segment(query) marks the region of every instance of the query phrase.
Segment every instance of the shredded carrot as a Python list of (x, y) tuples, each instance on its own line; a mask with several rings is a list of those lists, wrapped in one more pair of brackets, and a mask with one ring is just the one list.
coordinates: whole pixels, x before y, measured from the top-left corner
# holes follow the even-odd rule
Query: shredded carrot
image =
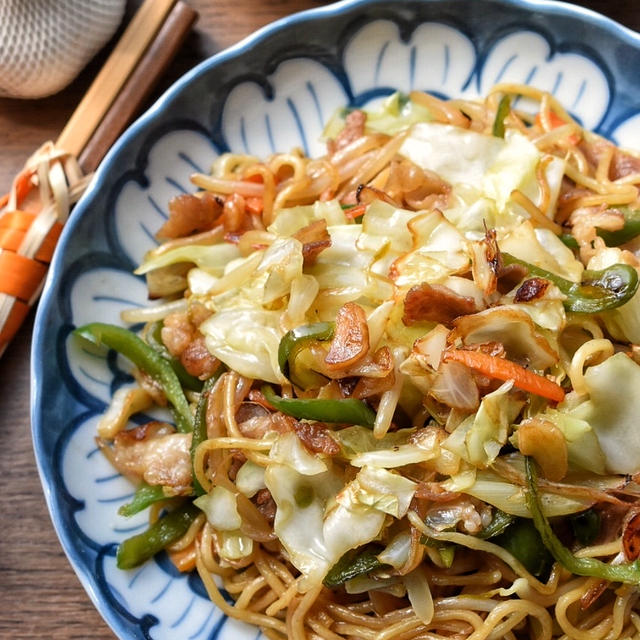
[(245, 206), (247, 211), (251, 214), (261, 214), (263, 210), (264, 206), (262, 197), (245, 197)]
[(181, 572), (189, 572), (196, 568), (196, 548), (195, 541), (184, 549), (177, 551), (173, 551), (169, 550), (168, 553), (170, 559), (176, 568)]
[(347, 218), (354, 219), (364, 214), (366, 210), (366, 204), (360, 204), (352, 207), (348, 209), (344, 210), (344, 213)]
[(556, 402), (561, 402), (564, 398), (565, 392), (559, 385), (540, 375), (536, 374), (513, 362), (499, 357), (489, 355), (478, 351), (457, 350), (445, 351), (443, 358), (445, 362), (452, 360), (463, 364), (489, 377), (505, 381), (512, 380), (515, 386), (521, 389), (549, 399)]
[[(550, 110), (548, 112), (548, 119), (552, 129), (555, 129), (562, 126), (569, 124), (554, 112)], [(577, 134), (571, 134), (567, 139), (569, 143), (573, 145), (577, 145), (580, 141), (580, 136)], [(541, 113), (538, 113), (535, 118), (535, 122), (539, 127), (543, 128)]]

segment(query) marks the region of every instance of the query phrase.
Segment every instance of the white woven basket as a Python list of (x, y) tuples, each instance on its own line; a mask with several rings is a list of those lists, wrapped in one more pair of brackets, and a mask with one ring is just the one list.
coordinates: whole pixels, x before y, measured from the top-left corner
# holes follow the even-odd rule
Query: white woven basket
[(0, 0), (0, 96), (27, 98), (39, 98), (58, 92), (70, 83), (80, 71), (114, 33), (123, 16), (125, 0)]

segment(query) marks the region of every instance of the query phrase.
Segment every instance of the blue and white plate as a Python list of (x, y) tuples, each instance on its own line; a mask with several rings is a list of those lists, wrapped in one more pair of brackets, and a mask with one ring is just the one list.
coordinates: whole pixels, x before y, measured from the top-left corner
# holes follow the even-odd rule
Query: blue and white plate
[(144, 281), (131, 274), (145, 252), (155, 245), (154, 233), (167, 217), (167, 203), (173, 195), (194, 190), (188, 179), (192, 171), (207, 171), (216, 156), (229, 150), (261, 156), (298, 146), (311, 155), (324, 152), (319, 137), (325, 122), (339, 105), (364, 106), (394, 91), (427, 90), (446, 97), (483, 95), (495, 82), (524, 82), (552, 91), (583, 124), (628, 147), (640, 147), (640, 36), (594, 13), (567, 4), (520, 0), (430, 0), (403, 2), (388, 0), (349, 0), (283, 19), (195, 68), (175, 84), (114, 146), (63, 232), (37, 316), (32, 361), (33, 383), (32, 421), (35, 452), (52, 520), (68, 557), (96, 607), (121, 639), (187, 640), (255, 638), (258, 631), (226, 619), (211, 605), (197, 576), (179, 574), (162, 557), (135, 571), (117, 571), (114, 553), (118, 542), (145, 528), (145, 515), (129, 520), (117, 516), (117, 510), (132, 494), (132, 486), (115, 472), (97, 450), (94, 441), (96, 422), (116, 388), (132, 383), (125, 361), (115, 357), (101, 358), (81, 350), (69, 336), (74, 327), (93, 320), (118, 323), (120, 310), (147, 304)]

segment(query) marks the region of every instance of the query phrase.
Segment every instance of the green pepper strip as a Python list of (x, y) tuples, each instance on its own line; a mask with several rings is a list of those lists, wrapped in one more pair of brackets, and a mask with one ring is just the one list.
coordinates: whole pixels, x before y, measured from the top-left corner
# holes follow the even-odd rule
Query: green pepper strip
[(505, 532), (493, 538), (492, 542), (505, 549), (518, 559), (529, 572), (540, 579), (546, 580), (553, 563), (553, 557), (545, 545), (540, 534), (530, 519), (516, 518)]
[(171, 355), (161, 338), (162, 321), (158, 321), (153, 323), (148, 332), (146, 332), (145, 337), (148, 344), (168, 360), (181, 383), (184, 388), (193, 391), (200, 392), (203, 387), (203, 381), (189, 373), (182, 364), (179, 358)]
[(116, 558), (118, 569), (131, 569), (137, 567), (180, 538), (186, 533), (192, 523), (201, 511), (189, 501), (182, 506), (172, 511), (157, 521), (148, 529), (142, 533), (127, 539), (119, 545)]
[(602, 238), (607, 246), (619, 246), (631, 240), (640, 234), (640, 210), (634, 210), (627, 207), (620, 207), (619, 209), (623, 214), (625, 220), (624, 225), (621, 229), (614, 231), (610, 231), (602, 229), (597, 229), (597, 235)]
[(601, 527), (601, 518), (598, 512), (593, 509), (589, 509), (580, 513), (571, 516), (570, 521), (574, 535), (578, 542), (586, 546), (591, 545), (599, 535)]
[(193, 418), (181, 385), (169, 362), (133, 332), (118, 326), (96, 322), (85, 325), (74, 330), (75, 334), (98, 346), (103, 345), (115, 350), (129, 359), (139, 368), (148, 374), (161, 385), (168, 400), (173, 406), (177, 430), (184, 433), (192, 431)]
[(278, 352), (278, 361), (282, 373), (295, 384), (304, 389), (314, 386), (319, 386), (326, 382), (324, 376), (311, 371), (305, 377), (295, 370), (295, 360), (299, 352), (315, 340), (323, 341), (330, 340), (334, 333), (334, 323), (320, 322), (297, 327), (286, 333), (280, 342)]
[(149, 485), (144, 481), (137, 489), (131, 502), (121, 506), (118, 510), (119, 515), (130, 517), (145, 509), (154, 503), (169, 498), (165, 494), (161, 485)]
[(534, 461), (529, 457), (525, 457), (525, 466), (528, 489), (526, 493), (526, 501), (535, 526), (539, 533), (543, 542), (554, 558), (568, 570), (575, 575), (595, 577), (613, 582), (619, 582), (638, 585), (640, 581), (640, 559), (624, 564), (610, 565), (593, 558), (578, 558), (571, 553), (556, 536), (543, 512), (537, 488), (537, 472)]
[(329, 571), (323, 581), (324, 585), (329, 588), (334, 588), (343, 584), (347, 581), (360, 575), (367, 574), (376, 569), (386, 566), (378, 560), (376, 553), (380, 553), (380, 549), (367, 548), (363, 551), (350, 551), (343, 555), (333, 567)]
[(198, 496), (204, 495), (206, 492), (197, 480), (193, 463), (196, 449), (201, 443), (207, 439), (207, 428), (206, 417), (208, 400), (210, 393), (218, 379), (224, 370), (224, 367), (220, 367), (211, 378), (207, 379), (202, 390), (200, 398), (198, 402), (194, 419), (194, 425), (190, 450), (190, 454), (192, 465), (193, 484), (195, 493)]
[(562, 233), (559, 238), (563, 243), (566, 246), (571, 249), (579, 249), (579, 245), (576, 239), (572, 234), (568, 233)]
[(421, 536), (420, 543), (433, 548), (436, 549), (445, 568), (450, 568), (452, 565), (455, 558), (456, 545), (449, 543), (427, 536)]
[(483, 539), (489, 539), (502, 533), (516, 520), (515, 516), (506, 513), (501, 510), (496, 508), (491, 522), (477, 534), (477, 537)]
[(267, 401), (275, 408), (281, 412), (299, 419), (315, 420), (330, 423), (341, 423), (365, 426), (370, 428), (374, 426), (376, 414), (367, 404), (356, 398), (336, 399), (321, 399), (283, 398), (276, 395), (270, 386), (264, 385), (261, 390)]
[(492, 133), (494, 137), (504, 138), (505, 134), (505, 126), (504, 121), (510, 111), (511, 101), (509, 95), (504, 95), (500, 101), (496, 113), (495, 119), (493, 124)]
[(585, 270), (581, 283), (575, 283), (517, 258), (507, 253), (502, 253), (502, 258), (505, 265), (518, 264), (526, 267), (531, 274), (548, 280), (555, 284), (566, 297), (563, 302), (565, 309), (572, 312), (581, 313), (598, 313), (616, 308), (624, 304), (631, 299), (638, 289), (638, 273), (632, 266), (624, 264), (615, 264), (601, 271)]

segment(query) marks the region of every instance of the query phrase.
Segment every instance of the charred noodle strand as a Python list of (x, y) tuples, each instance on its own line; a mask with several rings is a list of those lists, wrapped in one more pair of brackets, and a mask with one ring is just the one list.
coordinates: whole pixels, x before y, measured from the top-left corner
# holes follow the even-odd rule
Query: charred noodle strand
[(277, 599), (277, 594), (269, 589), (263, 596), (256, 600), (252, 602), (248, 608), (252, 611), (257, 612), (263, 612), (271, 603)]
[(336, 634), (332, 631), (324, 624), (319, 620), (315, 618), (311, 617), (307, 619), (307, 624), (318, 636), (324, 640), (343, 640), (343, 637)]
[(250, 166), (244, 173), (243, 179), (246, 180), (259, 175), (262, 179), (264, 191), (262, 197), (262, 206), (263, 204), (262, 219), (266, 227), (269, 226), (273, 220), (274, 212), (274, 202), (276, 194), (276, 187), (274, 173), (263, 164), (258, 164)]
[(294, 577), (282, 562), (270, 554), (266, 555), (266, 561), (269, 566), (269, 568), (284, 584), (289, 585), (296, 580)]
[(244, 587), (236, 601), (234, 607), (239, 610), (248, 609), (251, 601), (258, 592), (268, 586), (266, 581), (263, 576), (258, 576), (252, 580), (249, 584)]
[(529, 214), (530, 219), (534, 226), (548, 229), (554, 232), (554, 234), (559, 235), (563, 232), (562, 227), (548, 218), (526, 195), (519, 190), (516, 189), (510, 193), (510, 198), (524, 209)]
[(285, 585), (281, 581), (269, 565), (265, 558), (265, 554), (261, 551), (256, 555), (255, 562), (255, 566), (266, 581), (271, 589), (280, 597), (286, 589)]
[(218, 178), (204, 174), (196, 173), (191, 176), (191, 180), (196, 186), (208, 191), (220, 194), (227, 195), (235, 194), (252, 197), (262, 197), (264, 193), (264, 185), (260, 183), (238, 180), (227, 180)]
[(426, 93), (418, 91), (411, 91), (409, 97), (412, 101), (427, 108), (435, 120), (463, 128), (468, 128), (469, 121), (454, 104), (448, 103)]
[(318, 597), (323, 588), (321, 584), (306, 593), (300, 599), (292, 615), (287, 617), (287, 623), (288, 637), (292, 640), (306, 640), (305, 625), (305, 620), (306, 616)]
[(262, 628), (275, 630), (286, 637), (287, 630), (284, 622), (268, 615), (247, 611), (240, 611), (228, 604), (220, 592), (213, 578), (204, 565), (199, 549), (198, 549), (196, 560), (196, 567), (211, 600), (223, 613), (233, 618)]
[(613, 157), (616, 148), (612, 145), (607, 145), (599, 159), (595, 174), (595, 179), (601, 183), (610, 184), (609, 175), (610, 168)]
[(565, 167), (565, 174), (578, 185), (583, 186), (598, 194), (605, 195), (614, 195), (618, 197), (622, 200), (628, 198), (634, 199), (637, 195), (637, 189), (632, 185), (607, 182), (603, 184), (595, 178), (591, 178), (575, 169), (571, 164), (567, 163)]
[(417, 513), (409, 511), (407, 516), (412, 525), (428, 537), (456, 544), (478, 551), (483, 551), (497, 556), (515, 571), (520, 576), (524, 578), (540, 593), (548, 593), (555, 590), (555, 585), (544, 584), (531, 575), (519, 561), (514, 556), (504, 549), (493, 543), (475, 537), (470, 535), (453, 532), (440, 532), (432, 529), (422, 522)]
[(570, 123), (576, 122), (565, 109), (560, 102), (549, 93), (531, 86), (514, 83), (501, 83), (494, 86), (491, 90), (489, 95), (504, 93), (519, 95), (541, 102), (544, 96), (548, 96), (549, 108), (551, 110), (563, 120)]
[(351, 179), (347, 184), (342, 187), (337, 197), (340, 199), (356, 189), (361, 184), (366, 184), (390, 162), (402, 145), (409, 131), (407, 131), (397, 134), (392, 138), (367, 161)]
[(568, 124), (562, 125), (539, 136), (532, 139), (532, 141), (540, 150), (544, 150), (552, 148), (555, 145), (567, 140), (570, 136), (581, 132), (582, 130), (580, 126), (569, 122)]
[(537, 636), (537, 640), (549, 640), (552, 636), (552, 620), (547, 610), (533, 603), (515, 600), (508, 600), (497, 605), (488, 615), (484, 621), (482, 627), (469, 636), (467, 640), (485, 640), (491, 635), (494, 628), (498, 627), (499, 621), (504, 618), (514, 615), (523, 617), (516, 620), (511, 627), (527, 616), (533, 617), (539, 622), (540, 628)]
[(580, 600), (586, 591), (587, 585), (586, 580), (584, 585), (563, 595), (559, 598), (555, 608), (555, 616), (556, 620), (564, 632), (573, 639), (578, 640), (598, 640), (606, 635), (611, 628), (613, 623), (611, 615), (607, 615), (605, 618), (589, 629), (582, 629), (574, 626), (569, 619), (568, 614), (568, 608), (573, 605), (579, 606)]
[(274, 616), (281, 611), (289, 606), (290, 603), (298, 592), (298, 583), (296, 581), (291, 583), (278, 599), (269, 606), (266, 610), (266, 614), (270, 616)]

